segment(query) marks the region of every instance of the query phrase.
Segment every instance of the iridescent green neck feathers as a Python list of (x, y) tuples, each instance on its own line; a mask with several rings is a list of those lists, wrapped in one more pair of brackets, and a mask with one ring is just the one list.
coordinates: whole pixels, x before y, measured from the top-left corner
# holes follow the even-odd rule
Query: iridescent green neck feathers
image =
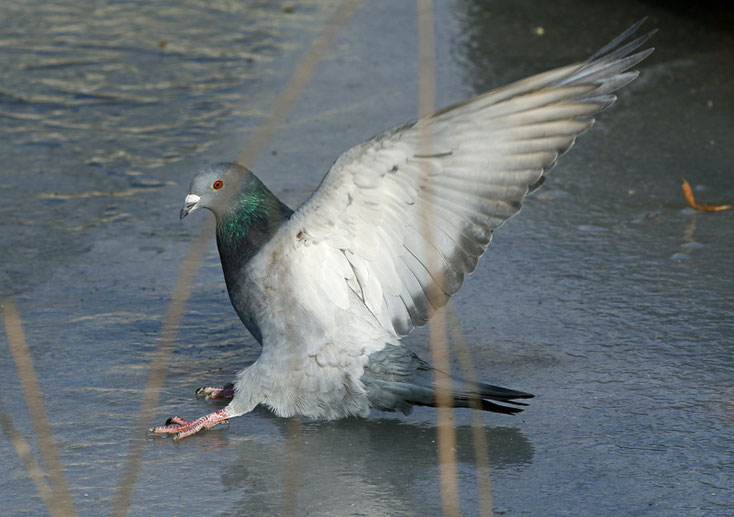
[(232, 209), (222, 216), (217, 225), (217, 233), (220, 238), (227, 243), (233, 244), (245, 238), (253, 226), (261, 222), (267, 217), (266, 208), (266, 199), (262, 192), (247, 192), (238, 200), (234, 202)]
[(217, 239), (222, 259), (242, 260), (251, 257), (275, 232), (280, 225), (289, 217), (292, 212), (287, 206), (282, 203), (261, 183), (248, 185), (223, 213), (217, 214)]

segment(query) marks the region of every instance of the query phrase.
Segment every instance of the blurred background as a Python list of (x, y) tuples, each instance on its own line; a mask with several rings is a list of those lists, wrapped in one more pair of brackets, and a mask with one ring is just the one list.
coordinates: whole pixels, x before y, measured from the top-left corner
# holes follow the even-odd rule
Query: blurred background
[[(702, 213), (687, 207), (680, 190), (681, 176), (689, 180), (700, 203), (734, 203), (734, 10), (721, 4), (621, 0), (616, 2), (442, 0), (435, 3), (438, 106), (443, 106), (537, 72), (585, 59), (643, 16), (650, 17), (641, 31), (660, 28), (650, 43), (658, 50), (637, 67), (642, 73), (564, 158), (519, 215), (499, 230), (484, 259), (455, 300), (462, 327), (481, 380), (537, 394), (530, 407), (518, 417), (484, 414), (495, 513), (511, 515), (731, 515), (734, 510), (734, 212)], [(301, 57), (339, 5), (331, 1), (190, 0), (151, 2), (5, 0), (0, 17), (0, 296), (14, 300), (23, 324), (73, 500), (81, 516), (110, 513), (155, 346), (181, 260), (208, 213), (177, 220), (190, 179), (201, 165), (233, 159), (269, 110)], [(282, 515), (285, 497), (296, 497), (296, 515), (436, 515), (441, 513), (434, 410), (420, 407), (408, 417), (378, 412), (363, 420), (290, 424), (262, 409), (185, 441), (148, 440), (129, 515)], [(345, 26), (282, 126), (252, 168), (292, 208), (306, 199), (339, 153), (388, 128), (416, 117), (418, 106), (418, 44), (415, 2), (367, 0)], [(196, 387), (223, 384), (258, 357), (259, 348), (231, 309), (212, 236), (193, 288), (157, 412), (156, 424), (174, 415), (198, 417), (216, 406), (193, 397)], [(46, 511), (6, 435), (0, 435), (0, 499), (12, 515), (42, 515)], [(478, 514), (477, 475), (468, 410), (455, 413), (461, 510), (466, 515)], [(30, 419), (4, 332), (0, 334), (0, 403), (37, 452)], [(406, 338), (411, 349), (428, 359), (428, 334), (424, 328)], [(286, 494), (286, 472), (297, 473), (297, 492)]]

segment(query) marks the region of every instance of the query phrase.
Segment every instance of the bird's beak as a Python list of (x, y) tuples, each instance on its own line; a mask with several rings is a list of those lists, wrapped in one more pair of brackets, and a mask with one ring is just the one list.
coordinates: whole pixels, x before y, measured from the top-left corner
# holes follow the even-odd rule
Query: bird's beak
[(198, 208), (198, 203), (202, 197), (194, 194), (190, 194), (186, 196), (184, 205), (180, 212), (180, 219), (183, 219), (188, 213), (192, 212)]

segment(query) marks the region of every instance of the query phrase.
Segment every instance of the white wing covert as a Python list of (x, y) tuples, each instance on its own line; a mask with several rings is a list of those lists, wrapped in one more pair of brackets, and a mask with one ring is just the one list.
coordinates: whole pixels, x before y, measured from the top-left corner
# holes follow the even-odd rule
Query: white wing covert
[(556, 69), (511, 84), (384, 133), (340, 155), (317, 189), (280, 230), (276, 239), (283, 252), (278, 255), (293, 275), (300, 276), (300, 295), (322, 306), (316, 309), (325, 318), (335, 321), (328, 306), (348, 309), (352, 290), (387, 331), (397, 337), (408, 334), (415, 326), (422, 325), (460, 289), (465, 275), (472, 272), (491, 240), (493, 230), (520, 210), (522, 199), (536, 186), (581, 133), (593, 125), (594, 115), (612, 105), (616, 99), (611, 93), (636, 78), (638, 72), (626, 72), (653, 51), (649, 49), (628, 56), (651, 36), (651, 32), (614, 50), (640, 26), (639, 22), (587, 61)]

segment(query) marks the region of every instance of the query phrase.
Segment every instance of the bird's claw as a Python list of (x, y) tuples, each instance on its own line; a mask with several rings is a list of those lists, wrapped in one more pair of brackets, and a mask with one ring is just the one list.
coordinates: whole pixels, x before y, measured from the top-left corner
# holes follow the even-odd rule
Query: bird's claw
[(165, 423), (165, 426), (171, 426), (175, 424), (179, 426), (184, 426), (189, 424), (192, 422), (182, 419), (183, 418), (177, 416), (173, 416), (173, 417), (168, 418)]
[(197, 398), (204, 398), (205, 400), (229, 398), (234, 398), (234, 385), (230, 383), (221, 387), (214, 387), (210, 386), (206, 387), (202, 387), (196, 390), (195, 394)]
[(150, 428), (147, 430), (146, 434), (178, 434), (185, 428), (193, 425), (195, 421), (188, 421), (178, 416), (174, 416), (167, 419), (164, 425)]

